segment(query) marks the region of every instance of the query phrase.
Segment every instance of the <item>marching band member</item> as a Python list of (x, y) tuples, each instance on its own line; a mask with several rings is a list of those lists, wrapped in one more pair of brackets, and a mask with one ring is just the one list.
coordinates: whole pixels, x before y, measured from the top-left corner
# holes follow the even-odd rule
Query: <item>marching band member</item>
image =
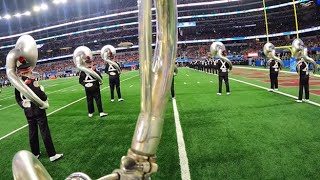
[(228, 78), (229, 65), (228, 63), (219, 59), (217, 62), (218, 75), (219, 85), (219, 92), (216, 94), (221, 95), (222, 95), (222, 79), (225, 83), (226, 89), (226, 94), (229, 95), (230, 95), (229, 79)]
[[(16, 101), (22, 109), (23, 109), (28, 122), (29, 132), (29, 141), (32, 153), (38, 158), (39, 158), (41, 154), (39, 145), (38, 132), (38, 127), (39, 125), (41, 135), (48, 155), (51, 162), (55, 161), (63, 157), (63, 154), (57, 154), (54, 147), (48, 123), (46, 112), (43, 108), (38, 106), (35, 104), (16, 89), (15, 90), (15, 97)], [(43, 101), (47, 101), (47, 96), (44, 91), (42, 86), (40, 86), (37, 80), (31, 78), (32, 74), (31, 70), (30, 65), (24, 57), (20, 57), (19, 60), (20, 64), (17, 68), (21, 78), (28, 87)]]
[(280, 68), (280, 67), (277, 61), (276, 61), (272, 59), (270, 61), (270, 70), (269, 70), (271, 86), (269, 90), (269, 91), (273, 92), (271, 91), (277, 91), (278, 89), (278, 76)]
[(174, 82), (174, 78), (177, 74), (178, 73), (178, 69), (176, 65), (175, 64), (174, 70), (173, 79), (172, 80), (171, 91), (171, 95), (172, 99), (175, 99), (175, 95)]
[(114, 102), (114, 89), (116, 88), (117, 93), (118, 97), (118, 102), (122, 102), (123, 100), (121, 95), (120, 84), (120, 78), (121, 70), (120, 65), (116, 62), (114, 60), (116, 53), (116, 49), (111, 45), (106, 45), (102, 48), (101, 52), (101, 56), (106, 63), (105, 70), (105, 74), (106, 72), (109, 76), (109, 84), (111, 96), (111, 102)]
[(309, 100), (309, 63), (307, 62), (302, 58), (301, 59), (297, 65), (297, 67), (298, 65), (300, 70), (299, 75), (299, 93), (298, 100), (296, 100), (296, 102), (300, 103), (302, 102), (303, 92), (303, 88), (305, 92), (305, 101), (308, 102)]
[[(83, 71), (81, 71), (79, 79), (79, 83), (85, 88), (86, 97), (87, 99), (88, 117), (93, 117), (94, 109), (93, 99), (95, 99), (99, 113), (100, 117), (103, 117), (108, 115), (108, 114), (103, 112), (102, 104), (101, 100), (100, 85), (99, 81), (94, 77), (90, 74)], [(102, 77), (99, 71), (98, 72), (94, 66), (92, 66), (92, 62), (91, 57), (88, 56), (86, 61), (85, 62), (87, 68), (90, 69), (91, 69), (100, 76), (101, 79)]]
[(296, 70), (299, 75), (299, 94), (298, 98), (295, 102), (302, 103), (303, 89), (305, 90), (305, 101), (309, 103), (309, 64), (313, 69), (313, 73), (316, 73), (318, 70), (318, 66), (316, 62), (311, 58), (308, 55), (308, 50), (301, 39), (298, 38), (293, 41), (292, 46), (293, 55), (298, 59), (300, 59), (300, 61), (298, 61), (296, 66)]
[(270, 88), (268, 91), (272, 92), (274, 91), (278, 91), (278, 76), (280, 69), (284, 67), (282, 60), (278, 57), (276, 55), (275, 46), (271, 43), (269, 42), (265, 44), (263, 50), (265, 55), (269, 60), (268, 62), (270, 66), (269, 71), (270, 82), (271, 82)]

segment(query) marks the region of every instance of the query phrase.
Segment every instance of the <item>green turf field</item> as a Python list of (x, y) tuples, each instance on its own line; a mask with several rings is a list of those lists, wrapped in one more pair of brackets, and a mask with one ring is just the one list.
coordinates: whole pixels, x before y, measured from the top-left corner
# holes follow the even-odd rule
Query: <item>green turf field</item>
[[(304, 103), (295, 103), (294, 99), (241, 83), (230, 80), (231, 96), (217, 96), (217, 77), (213, 75), (186, 68), (179, 68), (179, 74), (175, 78), (176, 99), (190, 168), (191, 179), (320, 179), (320, 134), (319, 107)], [(110, 173), (119, 166), (121, 156), (125, 155), (130, 145), (140, 107), (140, 82), (138, 72), (128, 72), (121, 75), (121, 85), (124, 102), (110, 102), (110, 94), (107, 85), (107, 79), (105, 75), (102, 95), (104, 110), (109, 113), (109, 117), (101, 118), (96, 115), (93, 119), (88, 119), (85, 100), (76, 101), (84, 97), (84, 91), (77, 78), (42, 81), (49, 98), (50, 107), (47, 112), (52, 135), (57, 152), (61, 152), (65, 155), (63, 159), (53, 163), (49, 162), (42, 142), (40, 143), (42, 152), (40, 160), (54, 179), (63, 179), (73, 172), (81, 171), (86, 173), (94, 179)], [(162, 139), (157, 153), (159, 167), (159, 171), (152, 179), (181, 179), (176, 131), (173, 113), (172, 102), (168, 96), (168, 104), (166, 112)], [(23, 112), (16, 104), (13, 96), (13, 89), (4, 88), (0, 98), (0, 138), (26, 124)], [(0, 141), (0, 179), (12, 179), (11, 160), (16, 152), (23, 149), (29, 150), (28, 137), (28, 129), (24, 128)], [(236, 75), (230, 75), (234, 78), (266, 87), (270, 84)], [(280, 88), (284, 92), (297, 96), (297, 89), (288, 88)], [(319, 97), (311, 95), (311, 100), (320, 103)], [(65, 106), (73, 102), (71, 106)]]

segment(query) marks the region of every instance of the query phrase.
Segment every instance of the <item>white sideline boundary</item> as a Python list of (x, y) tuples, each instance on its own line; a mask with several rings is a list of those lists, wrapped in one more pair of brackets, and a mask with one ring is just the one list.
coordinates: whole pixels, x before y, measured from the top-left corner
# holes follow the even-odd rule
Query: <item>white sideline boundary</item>
[[(228, 77), (230, 78), (228, 79), (235, 81), (245, 84), (256, 87), (261, 89), (268, 90), (270, 89), (259, 85), (254, 84), (244, 81), (233, 78)], [(299, 97), (295, 96), (279, 91), (275, 91), (272, 93), (275, 93), (283, 95), (294, 99), (299, 99), (297, 98)], [(306, 103), (314, 105), (320, 107), (320, 104), (312, 101), (308, 101), (310, 102), (304, 102)], [(249, 68), (252, 69), (256, 70), (256, 68)], [(210, 74), (213, 75), (218, 76), (215, 74)], [(196, 71), (198, 70), (193, 69), (191, 69)], [(199, 70), (197, 71), (201, 72), (203, 71), (199, 71)], [(294, 72), (289, 72), (292, 73)], [(245, 69), (244, 67), (243, 69)], [(203, 73), (205, 73), (204, 71)]]
[[(55, 113), (72, 105), (86, 98), (85, 96), (81, 98), (66, 105), (51, 112), (46, 115), (49, 116)], [(11, 132), (0, 138), (0, 141), (19, 131), (24, 128), (28, 126), (28, 124), (25, 125)], [(140, 75), (136, 75), (134, 76), (133, 76), (129, 78), (123, 80), (120, 82), (123, 82), (138, 76)], [(105, 87), (100, 90), (103, 90), (109, 87), (109, 86)]]
[[(235, 81), (245, 84), (256, 87), (262, 89), (269, 90), (269, 88), (268, 88), (254, 84), (240, 80), (232, 78), (228, 78), (230, 79), (234, 81)], [(295, 99), (299, 99), (297, 98), (299, 97), (295, 96), (279, 91), (275, 91), (273, 92), (279, 94)], [(311, 101), (307, 102), (307, 103), (320, 107), (320, 104), (312, 101)]]
[[(269, 71), (269, 69), (265, 68), (267, 69), (255, 68), (245, 67), (237, 66), (233, 66), (233, 68), (240, 69), (247, 69), (261, 71)], [(295, 72), (286, 71), (282, 70), (284, 71), (279, 71), (281, 72), (289, 74), (294, 74), (299, 75)], [(310, 75), (312, 78), (313, 76), (316, 77), (320, 77), (320, 75), (316, 74)]]
[(181, 174), (181, 179), (184, 180), (191, 180), (189, 166), (188, 159), (186, 151), (184, 139), (180, 121), (178, 109), (177, 108), (176, 99), (172, 99), (173, 108), (175, 121), (177, 138), (178, 148), (180, 162)]

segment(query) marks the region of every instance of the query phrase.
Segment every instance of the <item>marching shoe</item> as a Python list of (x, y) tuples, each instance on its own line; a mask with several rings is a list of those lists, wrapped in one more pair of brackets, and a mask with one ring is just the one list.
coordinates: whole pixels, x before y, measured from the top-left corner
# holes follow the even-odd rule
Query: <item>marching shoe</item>
[(307, 103), (311, 101), (308, 99), (304, 99), (304, 102), (308, 102)]
[(280, 91), (277, 89), (275, 89), (275, 91)]
[(88, 116), (89, 118), (93, 117), (93, 114), (89, 113)]
[(57, 160), (62, 158), (63, 156), (63, 154), (57, 154), (53, 156), (52, 156), (49, 158), (51, 162), (53, 162)]
[(230, 92), (228, 92), (225, 94), (230, 95)]
[(121, 102), (125, 100), (121, 98), (117, 100), (119, 101), (117, 102)]
[(41, 151), (39, 154), (35, 156), (38, 160), (41, 154)]
[(302, 100), (296, 100), (296, 102), (301, 103), (302, 103)]
[(114, 102), (114, 99), (111, 99), (111, 102)]
[(221, 93), (217, 93), (217, 95), (221, 96), (222, 94)]
[(274, 89), (268, 89), (269, 92), (274, 92)]
[(100, 115), (100, 117), (104, 117), (108, 115), (107, 113), (101, 112)]

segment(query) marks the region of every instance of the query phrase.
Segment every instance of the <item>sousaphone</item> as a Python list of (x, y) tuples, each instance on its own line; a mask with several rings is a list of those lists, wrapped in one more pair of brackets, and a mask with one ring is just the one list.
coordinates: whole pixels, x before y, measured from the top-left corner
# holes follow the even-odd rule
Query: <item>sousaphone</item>
[(111, 45), (105, 45), (101, 50), (101, 56), (104, 61), (110, 65), (112, 65), (117, 70), (120, 75), (121, 71), (121, 70), (118, 64), (110, 59), (112, 57), (110, 56), (115, 56), (116, 54), (116, 49)]
[(19, 59), (24, 59), (31, 65), (30, 67), (32, 71), (36, 66), (36, 63), (38, 59), (38, 51), (36, 43), (34, 39), (29, 35), (22, 35), (17, 41), (14, 49), (11, 50), (8, 54), (6, 58), (6, 70), (7, 76), (12, 85), (28, 99), (42, 109), (46, 109), (50, 106), (49, 105), (47, 101), (43, 101), (24, 83), (21, 78), (18, 77), (17, 72), (17, 67), (22, 64), (19, 61)]
[(93, 57), (92, 52), (88, 47), (84, 46), (79, 46), (81, 47), (76, 48), (73, 54), (73, 61), (77, 68), (82, 71), (89, 74), (95, 78), (95, 79), (99, 81), (100, 84), (103, 84), (103, 81), (101, 77), (94, 71), (92, 69), (85, 66), (85, 61), (89, 59), (92, 60), (93, 60)]
[(215, 58), (219, 58), (223, 61), (229, 64), (229, 70), (232, 70), (232, 64), (231, 62), (227, 57), (223, 55), (223, 52), (227, 50), (226, 49), (223, 43), (221, 42), (213, 42), (211, 46), (210, 47), (210, 51), (213, 57)]

